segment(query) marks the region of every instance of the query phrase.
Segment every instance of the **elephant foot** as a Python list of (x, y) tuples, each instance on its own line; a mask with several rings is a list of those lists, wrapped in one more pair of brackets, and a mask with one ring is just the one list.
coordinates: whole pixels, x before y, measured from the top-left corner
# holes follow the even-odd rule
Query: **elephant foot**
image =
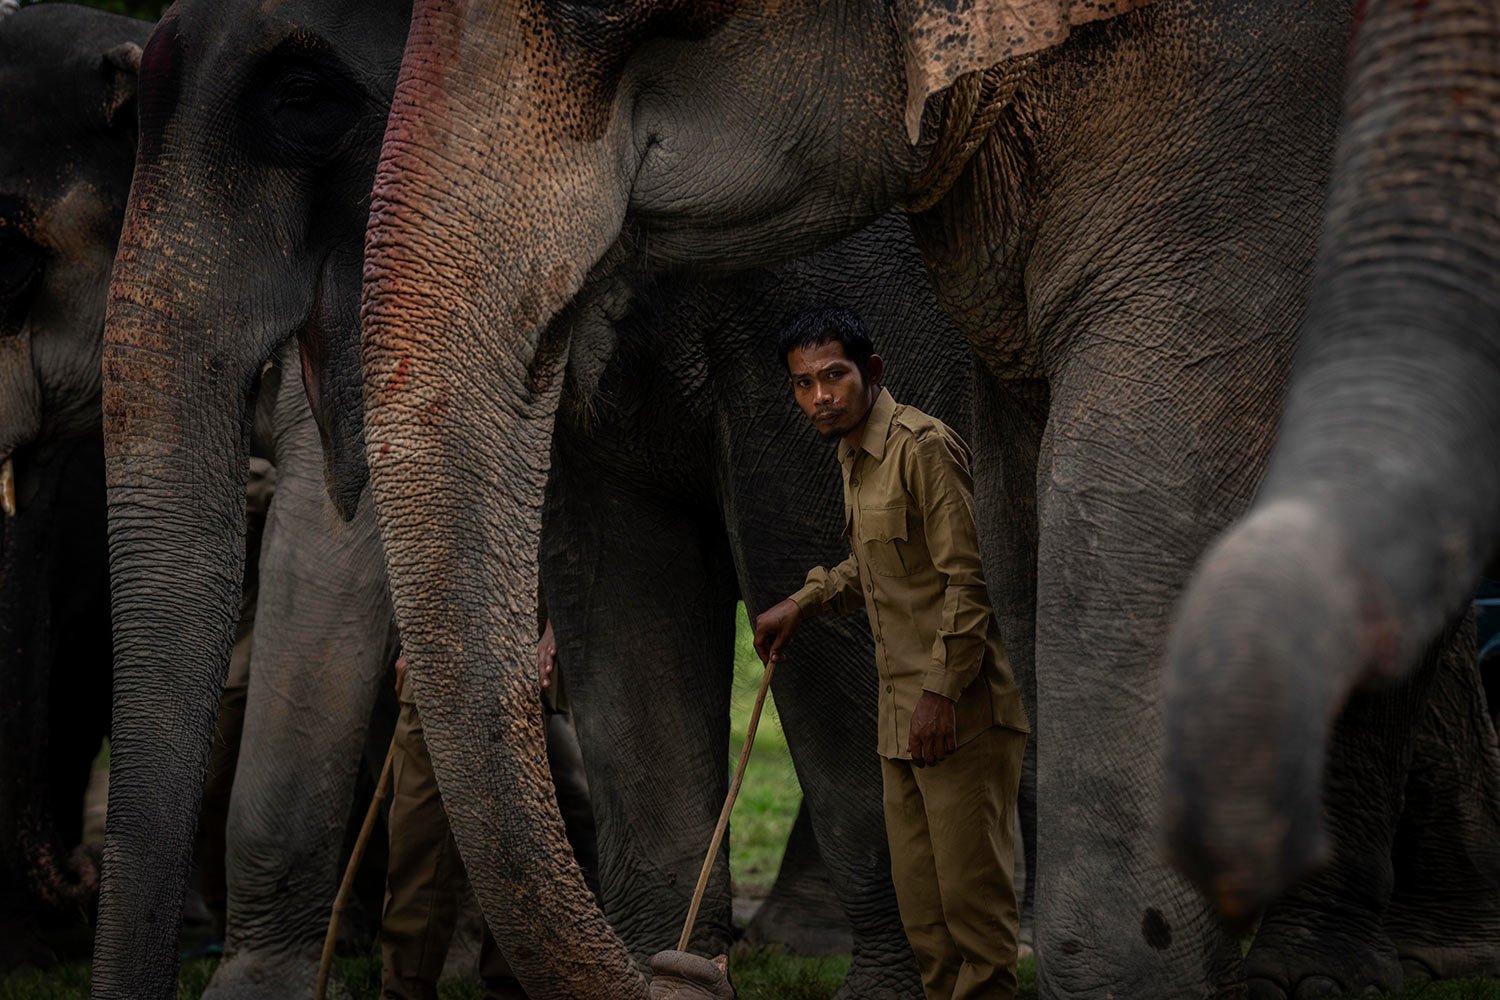
[(656, 954), (650, 961), (652, 976), (649, 992), (650, 1000), (734, 1000), (736, 994), (729, 979), (727, 955), (722, 955), (709, 959), (679, 951), (666, 951)]
[[(238, 949), (220, 962), (202, 996), (204, 1000), (268, 1000), (279, 997), (312, 996), (319, 964), (316, 957), (310, 959), (299, 956), (268, 955), (264, 952)], [(346, 994), (337, 983), (330, 985), (330, 996), (341, 996)]]
[[(1487, 878), (1470, 869), (1474, 877), (1460, 894), (1454, 885), (1445, 890), (1446, 878), (1427, 882), (1425, 892), (1414, 886), (1413, 891), (1397, 894), (1387, 914), (1385, 928), (1400, 958), (1408, 985), (1429, 980), (1500, 976), (1500, 866), (1495, 867)], [(1487, 849), (1494, 855), (1500, 845), (1491, 845)]]
[(857, 959), (834, 995), (834, 1000), (915, 1000), (921, 1000), (923, 993), (921, 981), (908, 947), (905, 954), (896, 956), (894, 960), (878, 966)]
[(1319, 1000), (1349, 996), (1376, 996), (1399, 991), (1403, 981), (1402, 967), (1395, 947), (1372, 915), (1349, 909), (1326, 912), (1282, 906), (1268, 913), (1245, 960), (1249, 1000)]
[(841, 907), (829, 888), (828, 895), (805, 900), (773, 895), (757, 910), (745, 930), (744, 941), (754, 947), (779, 946), (792, 953), (813, 957), (848, 954), (853, 950), (853, 931)]

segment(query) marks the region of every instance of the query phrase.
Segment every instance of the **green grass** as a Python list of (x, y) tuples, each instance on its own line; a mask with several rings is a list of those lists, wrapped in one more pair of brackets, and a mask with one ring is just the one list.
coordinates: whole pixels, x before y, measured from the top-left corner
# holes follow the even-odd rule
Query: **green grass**
[[(737, 896), (762, 897), (775, 880), (784, 845), (802, 798), (773, 699), (768, 699), (745, 781), (731, 819), (730, 863)], [(731, 970), (741, 1000), (829, 1000), (848, 969), (848, 958), (804, 959), (775, 950), (739, 948), (733, 953)], [(88, 962), (80, 957), (46, 973), (24, 971), (0, 978), (0, 1000), (87, 1000)], [(740, 751), (763, 669), (752, 648), (748, 621), (740, 608), (728, 766), (732, 767)], [(339, 957), (335, 967), (350, 1000), (376, 1000), (379, 993), (380, 967), (378, 955)], [(1460, 981), (1412, 987), (1397, 995), (1402, 1000), (1500, 1000), (1500, 981)], [(183, 964), (178, 1000), (198, 1000), (212, 973), (214, 960), (196, 960)], [(441, 1000), (482, 1000), (478, 982), (473, 980), (449, 980), (440, 987)], [(1034, 1000), (1036, 992), (1034, 963), (1024, 960), (1019, 971), (1021, 1000)], [(107, 747), (101, 754), (101, 762), (107, 762)]]
[[(731, 819), (729, 840), (731, 873), (736, 896), (764, 897), (775, 880), (787, 836), (800, 806), (801, 794), (773, 697), (768, 695), (757, 734), (756, 744)], [(728, 766), (733, 768), (742, 747), (764, 668), (754, 650), (748, 621), (741, 606), (739, 610)]]

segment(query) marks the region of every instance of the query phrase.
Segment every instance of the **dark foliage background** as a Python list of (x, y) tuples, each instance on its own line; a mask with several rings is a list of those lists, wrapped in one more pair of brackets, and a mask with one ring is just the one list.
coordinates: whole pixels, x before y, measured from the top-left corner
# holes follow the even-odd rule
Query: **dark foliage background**
[(94, 7), (115, 13), (153, 20), (157, 20), (170, 4), (172, 0), (79, 0), (83, 5)]

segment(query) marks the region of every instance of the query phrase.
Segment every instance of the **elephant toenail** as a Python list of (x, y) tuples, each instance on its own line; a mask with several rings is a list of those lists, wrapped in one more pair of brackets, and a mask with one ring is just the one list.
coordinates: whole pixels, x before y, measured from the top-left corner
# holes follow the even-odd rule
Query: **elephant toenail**
[(1295, 1000), (1333, 1000), (1345, 996), (1345, 992), (1333, 979), (1323, 976), (1308, 976), (1297, 987), (1294, 994)]
[(1287, 994), (1281, 985), (1271, 980), (1262, 978), (1253, 977), (1248, 980), (1247, 1000), (1287, 1000)]

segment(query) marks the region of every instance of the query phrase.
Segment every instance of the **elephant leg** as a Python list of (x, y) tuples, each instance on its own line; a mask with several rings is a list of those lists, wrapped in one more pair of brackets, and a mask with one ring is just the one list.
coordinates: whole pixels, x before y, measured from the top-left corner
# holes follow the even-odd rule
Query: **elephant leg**
[(340, 860), (369, 724), (394, 652), (392, 617), (372, 504), (365, 496), (353, 520), (345, 523), (334, 513), (323, 484), (320, 444), (300, 384), (284, 381), (277, 402), (277, 490), (268, 514), (259, 570), (259, 594), (245, 720), (228, 821), (227, 869), (229, 889), (226, 955), (204, 996), (214, 1000), (297, 996), (311, 993), (331, 906), (341, 873)]
[[(1242, 995), (1239, 949), (1187, 883), (1164, 865), (1158, 837), (1162, 722), (1157, 678), (1173, 602), (1216, 525), (1204, 513), (1204, 491), (1221, 486), (1184, 476), (1184, 442), (1175, 439), (1181, 399), (1201, 396), (1205, 388), (1186, 375), (1175, 384), (1164, 373), (1128, 370), (1147, 359), (1114, 351), (1107, 357), (1074, 359), (1077, 385), (1063, 378), (1053, 384), (1038, 468), (1038, 558), (1036, 643), (1037, 833), (1036, 957), (1041, 996), (1146, 999)], [(1217, 447), (1231, 451), (1245, 445), (1230, 425), (1217, 429)]]
[(1036, 680), (1036, 579), (1037, 551), (1036, 474), (1038, 454), (1046, 418), (1048, 391), (1045, 382), (1015, 380), (1002, 383), (980, 372), (976, 379), (973, 443), (975, 457), (974, 486), (986, 577), (1007, 653), (1033, 725), (1033, 737), (1027, 743), (1018, 800), (1019, 831), (1016, 875), (1021, 924), (1019, 937), (1023, 950), (1034, 941), (1036, 879), (1036, 771), (1038, 722)]
[(823, 864), (807, 803), (804, 799), (792, 828), (775, 882), (769, 894), (746, 928), (745, 939), (753, 945), (777, 944), (794, 953), (813, 956), (851, 953), (853, 946), (851, 927)]
[[(727, 786), (727, 754), (736, 593), (719, 525), (617, 489), (601, 490), (595, 472), (566, 479), (567, 458), (559, 451), (544, 524), (541, 568), (547, 609), (558, 640), (559, 668), (569, 699), (591, 793), (597, 835), (599, 895), (606, 918), (639, 959), (675, 946)], [(733, 935), (727, 852), (720, 855), (691, 941), (694, 952), (711, 955), (726, 951)]]
[[(226, 930), (227, 876), (226, 868), (228, 811), (231, 799), (234, 775), (237, 770), (248, 688), (255, 601), (255, 581), (247, 580), (246, 591), (219, 710), (201, 804), (196, 850), (196, 865), (202, 904), (212, 922), (212, 939), (222, 942)], [(192, 904), (192, 887), (190, 883), (188, 901)]]
[(1245, 963), (1252, 1000), (1283, 1000), (1398, 991), (1403, 980), (1396, 950), (1382, 926), (1382, 916), (1389, 902), (1394, 879), (1391, 851), (1402, 806), (1402, 790), (1412, 758), (1413, 735), (1434, 673), (1432, 656), (1416, 677), (1391, 688), (1360, 693), (1351, 698), (1335, 726), (1329, 749), (1324, 791), (1324, 812), (1333, 847), (1327, 866), (1297, 884), (1266, 910)]
[(552, 773), (554, 789), (570, 845), (591, 890), (598, 896), (598, 846), (592, 807), (592, 799), (577, 734), (572, 722), (565, 712), (548, 712), (546, 720), (546, 741), (549, 766)]
[(853, 929), (853, 961), (837, 997), (920, 997), (920, 979), (897, 910), (884, 828), (880, 765), (875, 746), (876, 680), (869, 626), (863, 615), (805, 623), (772, 680), (776, 702), (827, 871)]
[(1500, 745), (1474, 663), (1472, 630), (1466, 627), (1444, 648), (1421, 724), (1417, 727), (1401, 822), (1394, 851), (1395, 886), (1384, 924), (1401, 960), (1407, 982), (1436, 978), (1500, 974)]

